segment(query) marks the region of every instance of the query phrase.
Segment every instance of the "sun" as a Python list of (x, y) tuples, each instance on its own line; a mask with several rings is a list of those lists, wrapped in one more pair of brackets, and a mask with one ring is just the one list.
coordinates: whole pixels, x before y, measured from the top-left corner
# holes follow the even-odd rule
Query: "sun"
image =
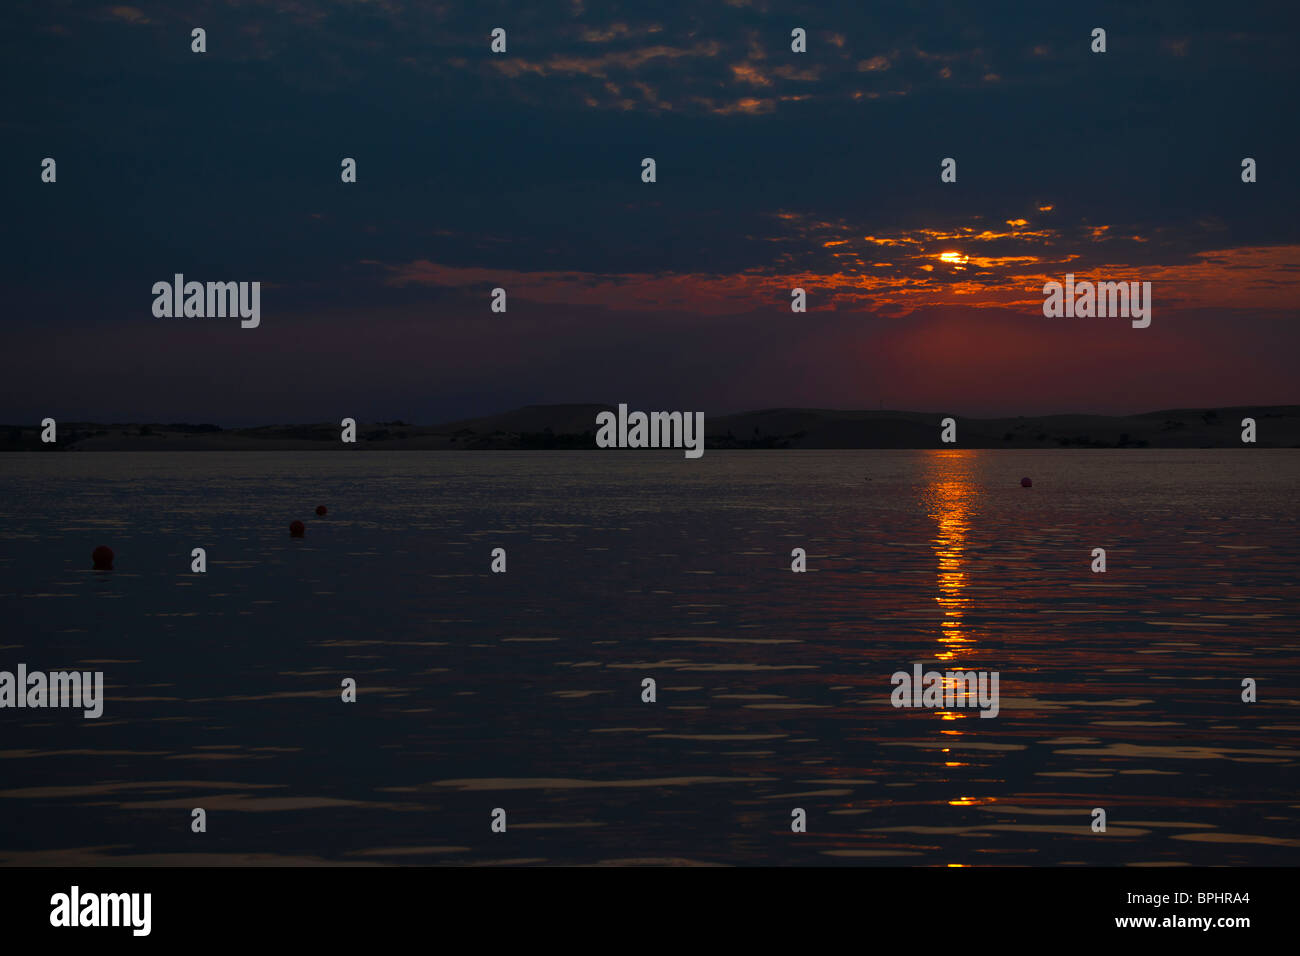
[(948, 263), (962, 265), (968, 262), (969, 257), (958, 252), (950, 252), (941, 253), (938, 258), (942, 261)]

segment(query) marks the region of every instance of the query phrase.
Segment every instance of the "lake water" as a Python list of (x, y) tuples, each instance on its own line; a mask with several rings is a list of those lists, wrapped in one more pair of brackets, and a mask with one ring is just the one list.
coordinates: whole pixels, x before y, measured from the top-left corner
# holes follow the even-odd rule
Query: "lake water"
[[(0, 670), (103, 670), (104, 716), (86, 721), (79, 710), (0, 710), (0, 864), (247, 863), (449, 864), (655, 862), (723, 864), (1035, 865), (1294, 864), (1300, 844), (1300, 637), (1296, 636), (1300, 454), (1292, 450), (711, 452), (692, 462), (674, 452), (49, 453), (0, 455)], [(1000, 713), (891, 707), (892, 672), (924, 668), (999, 672)], [(116, 550), (115, 571), (92, 572), (89, 552), (101, 543)], [(192, 548), (207, 549), (207, 574), (190, 573)], [(494, 547), (507, 549), (507, 573), (489, 572)], [(808, 573), (790, 572), (794, 547), (807, 549)], [(190, 832), (192, 808), (207, 810), (207, 833)], [(808, 833), (790, 832), (792, 809), (806, 810)], [(1241, 702), (1244, 677), (1258, 680), (1258, 702)], [(1094, 547), (1106, 548), (1107, 573), (1090, 572)], [(1092, 833), (1092, 808), (1107, 810), (1107, 833)], [(491, 833), (491, 812), (506, 809), (507, 832)], [(357, 703), (339, 699), (346, 677), (357, 680)], [(644, 677), (657, 681), (657, 702), (641, 702)], [(301, 541), (286, 531), (294, 518), (308, 525)]]

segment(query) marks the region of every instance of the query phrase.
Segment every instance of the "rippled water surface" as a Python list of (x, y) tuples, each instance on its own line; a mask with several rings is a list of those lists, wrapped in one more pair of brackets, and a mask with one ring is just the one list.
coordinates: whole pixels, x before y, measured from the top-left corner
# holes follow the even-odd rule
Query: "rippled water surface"
[[(576, 863), (640, 861), (741, 864), (1293, 864), (1300, 846), (1300, 681), (1297, 590), (1300, 453), (1249, 449), (1216, 451), (714, 452), (689, 462), (676, 453), (70, 453), (0, 455), (0, 670), (103, 670), (104, 716), (86, 721), (78, 710), (0, 710), (0, 863)], [(970, 710), (894, 709), (889, 675), (920, 661), (926, 669), (999, 671), (1001, 713), (989, 720)], [(101, 542), (117, 552), (114, 572), (92, 572), (89, 554)], [(207, 574), (189, 572), (193, 547), (207, 548)], [(489, 573), (493, 548), (507, 549), (507, 574)], [(789, 832), (793, 808), (807, 810), (808, 833)], [(808, 573), (790, 572), (793, 548), (807, 549)], [(208, 833), (191, 833), (192, 808), (207, 810)], [(1244, 677), (1258, 680), (1258, 703), (1240, 701)], [(1091, 832), (1092, 808), (1107, 810), (1107, 833)], [(495, 807), (507, 810), (507, 833), (489, 831)], [(1090, 572), (1095, 547), (1106, 548), (1107, 573)], [(339, 699), (345, 677), (358, 683), (356, 704)], [(645, 677), (657, 680), (657, 703), (641, 702)], [(305, 539), (288, 537), (292, 519), (307, 523)]]

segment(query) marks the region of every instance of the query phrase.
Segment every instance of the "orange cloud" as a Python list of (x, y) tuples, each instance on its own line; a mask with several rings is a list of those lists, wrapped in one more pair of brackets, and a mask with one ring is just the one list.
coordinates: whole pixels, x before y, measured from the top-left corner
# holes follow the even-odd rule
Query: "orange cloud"
[(687, 48), (658, 45), (639, 50), (612, 52), (599, 56), (587, 57), (557, 54), (542, 62), (520, 58), (503, 58), (490, 60), (491, 65), (506, 75), (513, 78), (530, 72), (544, 77), (552, 74), (582, 75), (604, 79), (611, 70), (632, 71), (652, 60), (660, 58), (676, 59), (688, 57), (714, 57), (719, 51), (718, 44), (710, 42)]
[(594, 306), (620, 311), (680, 310), (702, 315), (738, 314), (788, 300), (790, 288), (801, 285), (838, 309), (887, 309), (903, 315), (923, 307), (959, 304), (968, 308), (1015, 308), (1037, 313), (1043, 301), (1042, 286), (1073, 271), (1077, 280), (1151, 281), (1156, 308), (1256, 308), (1294, 311), (1300, 296), (1300, 245), (1270, 247), (1244, 247), (1198, 253), (1191, 262), (1167, 265), (1137, 265), (1120, 261), (1079, 266), (1077, 253), (1048, 258), (1032, 255), (982, 257), (951, 249), (911, 254), (900, 262), (862, 262), (852, 253), (835, 254), (855, 261), (847, 271), (817, 271), (791, 266), (790, 270), (754, 269), (728, 274), (688, 273), (636, 273), (602, 274), (571, 271), (539, 272), (448, 266), (421, 259), (396, 266), (367, 261), (386, 270), (385, 285), (412, 285), (483, 290), (486, 304), (487, 289), (505, 287), (512, 299), (575, 306)]
[(737, 80), (758, 86), (768, 86), (771, 82), (761, 71), (748, 62), (731, 65), (730, 69)]

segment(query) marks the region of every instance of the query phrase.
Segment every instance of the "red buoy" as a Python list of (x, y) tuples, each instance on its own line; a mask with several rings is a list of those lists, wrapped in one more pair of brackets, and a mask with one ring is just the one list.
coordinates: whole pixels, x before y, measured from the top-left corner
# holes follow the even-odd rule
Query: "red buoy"
[(1032, 480), (1028, 477), (1023, 477), (1020, 482), (1021, 486), (1027, 488), (1032, 486)]
[(327, 510), (326, 506), (322, 505), (318, 505), (315, 510), (316, 516), (323, 516), (327, 514)]
[(92, 553), (93, 570), (112, 570), (114, 554), (111, 548), (102, 545), (95, 548)]
[(303, 537), (305, 532), (305, 526), (301, 521), (295, 520), (290, 524), (289, 528), (291, 536), (299, 538)]

